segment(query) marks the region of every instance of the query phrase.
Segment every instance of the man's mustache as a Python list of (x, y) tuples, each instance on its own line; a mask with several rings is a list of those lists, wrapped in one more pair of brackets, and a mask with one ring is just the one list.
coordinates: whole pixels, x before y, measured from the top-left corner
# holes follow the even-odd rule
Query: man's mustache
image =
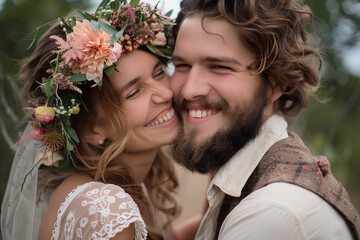
[(222, 98), (218, 100), (212, 100), (205, 96), (203, 97), (198, 97), (194, 100), (190, 101), (183, 98), (184, 97), (178, 96), (180, 97), (174, 98), (175, 111), (176, 110), (179, 112), (184, 111), (182, 110), (188, 109), (189, 104), (196, 104), (200, 106), (201, 108), (206, 109), (212, 109), (221, 110), (225, 111), (229, 109), (229, 104), (223, 99)]

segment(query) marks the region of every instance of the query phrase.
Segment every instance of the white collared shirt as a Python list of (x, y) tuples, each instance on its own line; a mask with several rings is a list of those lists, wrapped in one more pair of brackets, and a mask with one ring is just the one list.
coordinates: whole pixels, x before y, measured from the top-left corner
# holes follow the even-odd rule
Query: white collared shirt
[[(352, 239), (351, 231), (342, 216), (324, 200), (315, 194), (305, 189), (289, 183), (273, 183), (252, 193), (239, 203), (224, 220), (218, 239), (227, 240), (243, 239), (248, 240), (262, 240), (266, 239), (283, 240), (328, 240), (335, 239), (348, 240)], [(246, 182), (259, 163), (262, 158), (272, 145), (279, 141), (288, 137), (286, 120), (281, 116), (276, 114), (269, 118), (262, 127), (258, 136), (235, 154), (216, 174), (212, 180), (208, 189), (207, 196), (209, 207), (201, 223), (195, 239), (200, 240), (213, 240), (216, 231), (217, 215), (223, 199), (226, 194), (239, 198)]]

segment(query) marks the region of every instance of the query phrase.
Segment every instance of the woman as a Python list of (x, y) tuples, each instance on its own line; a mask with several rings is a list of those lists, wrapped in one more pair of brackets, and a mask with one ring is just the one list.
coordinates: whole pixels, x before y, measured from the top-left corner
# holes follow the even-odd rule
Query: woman
[(82, 19), (77, 21), (73, 18), (63, 19), (60, 24), (56, 24), (40, 39), (32, 56), (23, 65), (22, 76), (27, 82), (25, 88), (32, 98), (29, 104), (29, 126), (22, 139), (17, 151), (2, 208), (2, 232), (5, 239), (164, 239), (164, 235), (170, 236), (171, 232), (164, 234), (161, 228), (166, 228), (179, 211), (173, 194), (177, 184), (173, 167), (160, 148), (173, 140), (178, 133), (178, 121), (172, 108), (172, 93), (169, 88), (169, 77), (163, 70), (170, 48), (163, 32), (166, 18), (145, 4), (138, 4), (133, 8), (135, 1), (131, 1), (129, 5), (119, 5), (120, 1), (103, 1), (94, 15), (78, 12)]

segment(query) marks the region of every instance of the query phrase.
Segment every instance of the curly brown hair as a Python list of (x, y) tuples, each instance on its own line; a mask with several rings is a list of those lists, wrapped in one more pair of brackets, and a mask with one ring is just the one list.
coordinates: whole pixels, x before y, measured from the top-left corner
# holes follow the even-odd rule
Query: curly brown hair
[(308, 41), (310, 34), (306, 31), (305, 27), (310, 21), (312, 17), (312, 13), (308, 6), (303, 5), (301, 1), (289, 0), (183, 0), (181, 3), (181, 10), (177, 18), (177, 25), (174, 29), (174, 36), (176, 37), (182, 22), (186, 17), (197, 14), (202, 14), (202, 22), (206, 18), (223, 18), (232, 24), (237, 28), (239, 35), (239, 40), (255, 55), (255, 60), (248, 68), (260, 75), (273, 87), (278, 86), (283, 93), (279, 100), (279, 109), (285, 116), (296, 116), (309, 102), (309, 96), (315, 92), (318, 86), (320, 77), (319, 73), (322, 61), (318, 49), (310, 46)]
[[(123, 188), (126, 192), (130, 194), (139, 207), (141, 212), (147, 209), (149, 204), (153, 205), (159, 212), (163, 220), (164, 229), (179, 213), (179, 208), (175, 194), (178, 183), (173, 164), (166, 156), (160, 148), (149, 173), (146, 177), (144, 183), (146, 187), (147, 193), (144, 193), (142, 186), (134, 181), (132, 170), (124, 163), (122, 156), (128, 138), (129, 130), (129, 123), (126, 114), (123, 110), (122, 105), (123, 104), (116, 87), (112, 85), (112, 82), (104, 80), (102, 89), (92, 87), (88, 84), (82, 87), (82, 99), (87, 109), (82, 111), (77, 115), (73, 115), (71, 122), (72, 126), (75, 130), (80, 140), (80, 144), (75, 144), (75, 149), (73, 153), (73, 157), (75, 164), (75, 169), (66, 172), (60, 172), (55, 169), (47, 169), (40, 174), (42, 187), (47, 188), (54, 188), (61, 182), (75, 172), (81, 172), (88, 175), (97, 181), (115, 184)], [(38, 88), (42, 81), (42, 78), (50, 76), (47, 71), (50, 67), (51, 60), (55, 59), (57, 55), (54, 51), (58, 47), (54, 40), (49, 38), (52, 34), (65, 39), (65, 34), (59, 24), (56, 24), (47, 31), (39, 40), (36, 48), (32, 55), (27, 59), (23, 63), (20, 77), (25, 81), (23, 92), (27, 99), (34, 97), (33, 92)], [(89, 144), (84, 140), (86, 133), (97, 125), (106, 126), (112, 134), (105, 142), (102, 146), (94, 146)], [(162, 235), (153, 231), (147, 227), (150, 239), (163, 239)]]

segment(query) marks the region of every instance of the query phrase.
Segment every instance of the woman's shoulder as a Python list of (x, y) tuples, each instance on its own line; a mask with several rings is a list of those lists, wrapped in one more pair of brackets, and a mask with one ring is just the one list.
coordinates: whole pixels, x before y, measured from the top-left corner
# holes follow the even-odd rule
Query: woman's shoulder
[[(145, 224), (142, 218), (138, 207), (129, 194), (124, 191), (120, 186), (93, 181), (90, 179), (78, 177), (71, 177), (62, 183), (54, 193), (54, 197), (60, 197), (64, 200), (58, 209), (53, 234), (53, 239), (60, 239), (67, 238), (71, 239), (84, 238), (91, 236), (95, 236), (99, 239), (109, 239), (128, 228), (134, 223), (135, 235), (135, 239), (146, 239), (146, 231)], [(72, 233), (72, 236), (64, 235)]]

